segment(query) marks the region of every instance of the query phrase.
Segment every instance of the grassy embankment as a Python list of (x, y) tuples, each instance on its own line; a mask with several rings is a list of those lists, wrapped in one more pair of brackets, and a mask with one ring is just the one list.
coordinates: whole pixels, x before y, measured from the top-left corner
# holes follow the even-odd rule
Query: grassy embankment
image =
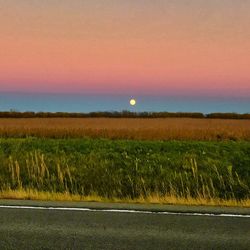
[(242, 141), (204, 142), (182, 141), (145, 141), (94, 139), (48, 139), (27, 138), (23, 139), (3, 138), (0, 141), (0, 176), (1, 198), (11, 198), (69, 200), (85, 200), (168, 203), (179, 204), (232, 205), (250, 206), (250, 142)]

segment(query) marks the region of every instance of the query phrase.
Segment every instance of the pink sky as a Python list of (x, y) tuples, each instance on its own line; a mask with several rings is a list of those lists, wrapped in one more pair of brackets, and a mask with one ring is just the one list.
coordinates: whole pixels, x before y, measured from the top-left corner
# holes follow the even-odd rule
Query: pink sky
[(10, 0), (6, 1), (0, 0), (1, 11), (0, 24), (0, 91), (47, 92), (118, 93), (161, 94), (178, 93), (190, 95), (194, 93), (250, 96), (250, 31), (249, 27), (250, 19), (250, 1), (215, 0), (209, 1), (197, 0), (165, 1), (161, 0), (129, 1), (116, 0), (99, 1), (95, 0), (89, 1), (68, 1), (64, 0), (44, 1), (33, 0), (29, 1)]

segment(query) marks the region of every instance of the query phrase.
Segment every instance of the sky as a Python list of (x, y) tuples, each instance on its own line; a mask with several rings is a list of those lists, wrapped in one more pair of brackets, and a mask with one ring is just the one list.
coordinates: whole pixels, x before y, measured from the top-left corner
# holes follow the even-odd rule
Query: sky
[(124, 93), (133, 95), (224, 96), (250, 97), (250, 0), (116, 0), (76, 0), (72, 1), (64, 0), (0, 0), (0, 92), (66, 93), (101, 94), (106, 93), (116, 95)]

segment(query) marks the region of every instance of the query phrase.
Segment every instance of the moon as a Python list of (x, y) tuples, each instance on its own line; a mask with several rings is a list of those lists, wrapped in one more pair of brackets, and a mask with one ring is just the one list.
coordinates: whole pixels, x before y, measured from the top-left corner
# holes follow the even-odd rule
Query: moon
[(131, 99), (130, 101), (130, 105), (133, 106), (137, 105), (136, 104), (136, 100), (135, 99)]

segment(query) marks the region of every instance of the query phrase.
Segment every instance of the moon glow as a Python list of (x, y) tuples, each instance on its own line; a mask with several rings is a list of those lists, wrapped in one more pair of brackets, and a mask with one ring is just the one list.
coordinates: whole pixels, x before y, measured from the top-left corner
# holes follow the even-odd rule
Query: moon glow
[(133, 106), (137, 105), (136, 104), (136, 100), (135, 99), (131, 99), (130, 101), (130, 105)]

